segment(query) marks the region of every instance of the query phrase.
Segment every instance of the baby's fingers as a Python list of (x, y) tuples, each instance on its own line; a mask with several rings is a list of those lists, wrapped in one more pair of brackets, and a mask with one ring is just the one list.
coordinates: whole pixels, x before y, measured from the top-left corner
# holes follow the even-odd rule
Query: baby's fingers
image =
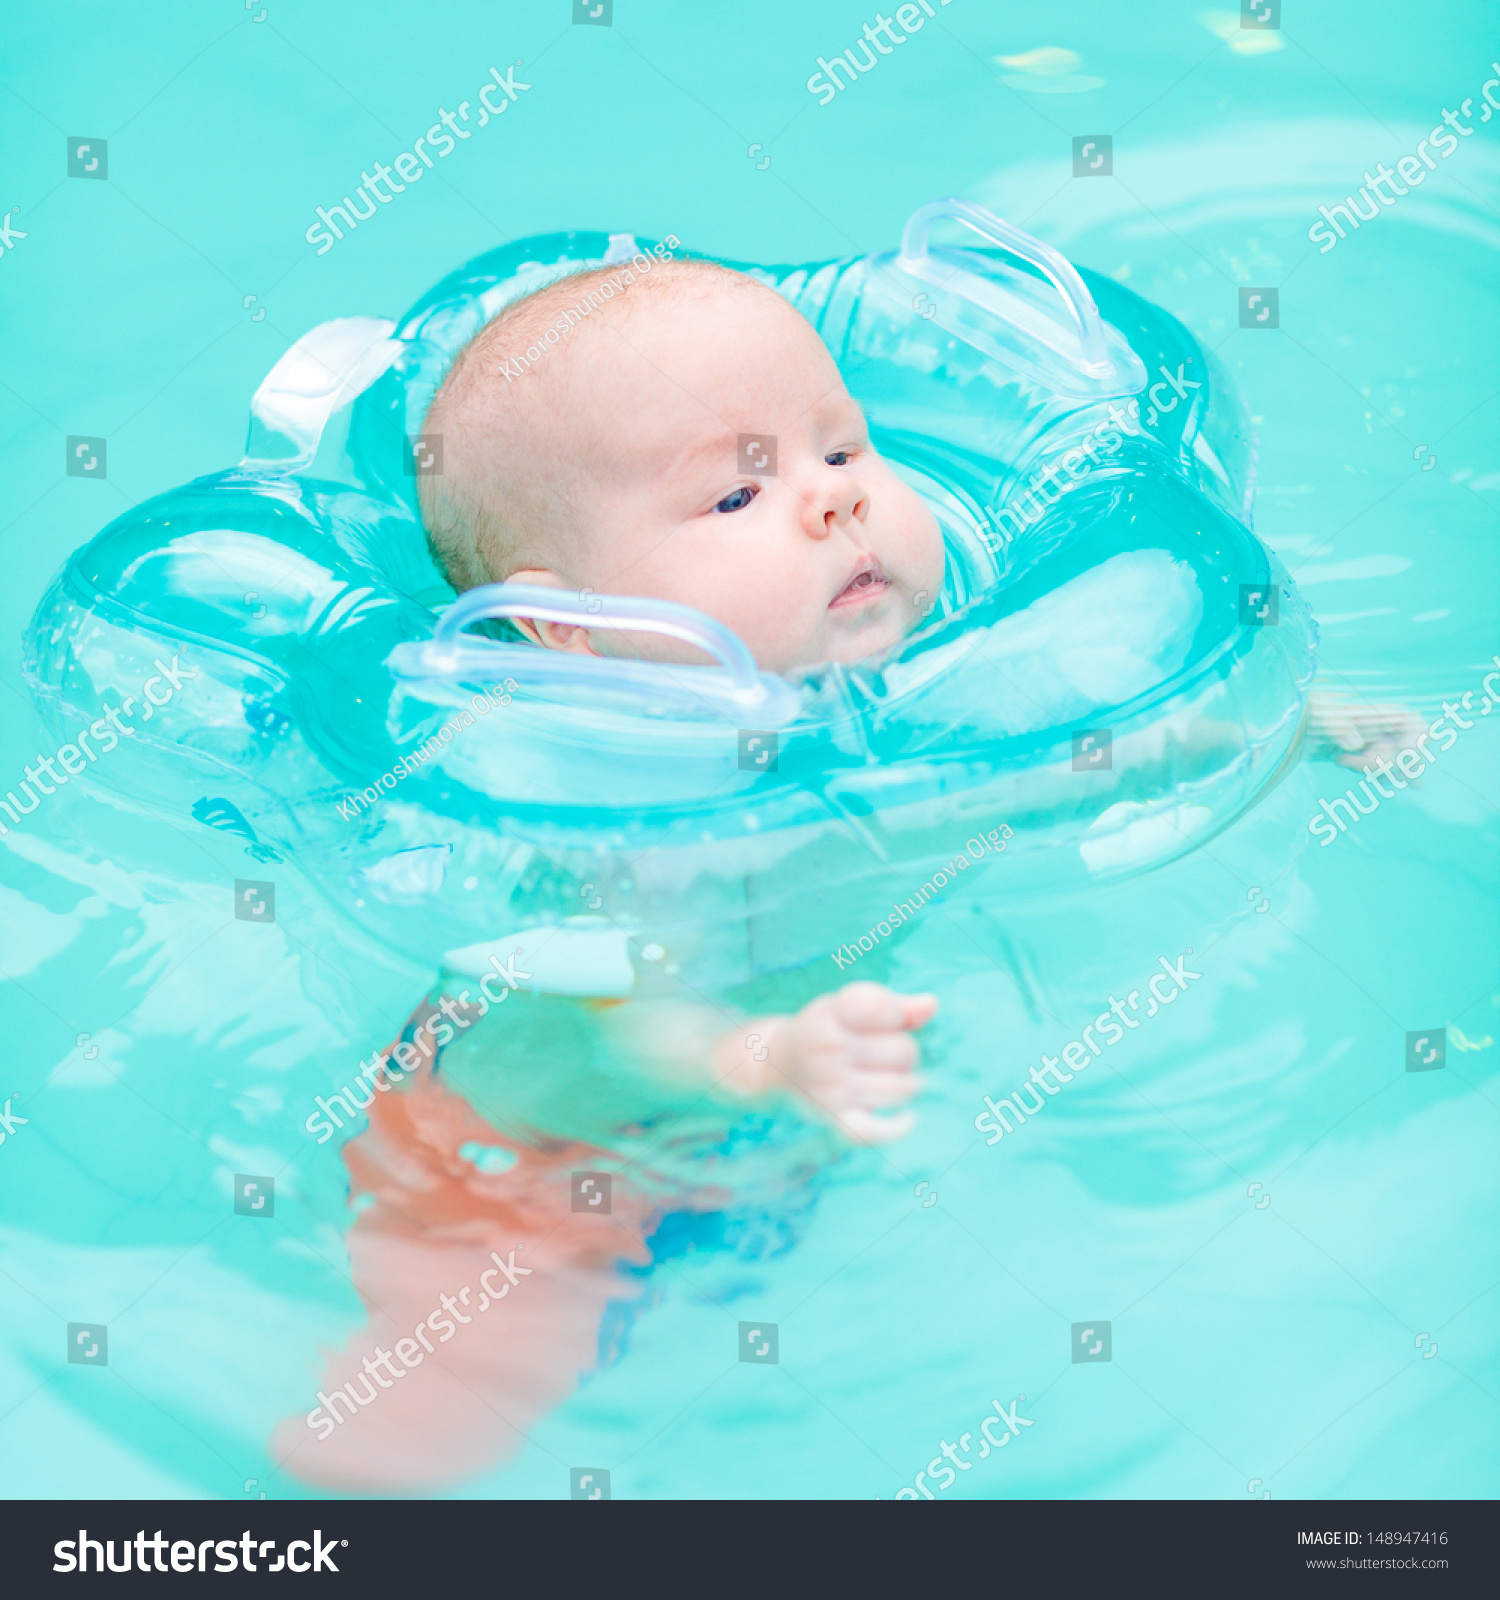
[(861, 1032), (894, 1030), (902, 1027), (905, 1013), (905, 999), (880, 984), (866, 981), (847, 984), (834, 995), (834, 1015), (845, 1028)]
[(860, 1072), (891, 1072), (910, 1073), (917, 1064), (920, 1052), (916, 1041), (906, 1032), (856, 1033), (848, 1044), (846, 1059)]
[(902, 1025), (908, 1029), (916, 1029), (922, 1027), (935, 1016), (939, 1008), (937, 996), (930, 994), (903, 997), (905, 1008), (905, 1017)]
[(937, 1009), (936, 997), (930, 995), (904, 996), (873, 982), (859, 982), (847, 985), (835, 995), (835, 1016), (849, 1029), (860, 1032), (877, 1032), (918, 1027), (930, 1019)]
[(860, 1143), (881, 1144), (892, 1142), (907, 1135), (916, 1125), (916, 1113), (907, 1111), (892, 1115), (879, 1115), (862, 1108), (854, 1108), (842, 1114), (837, 1122), (851, 1138)]
[(1370, 718), (1359, 725), (1360, 741), (1358, 745), (1335, 757), (1338, 764), (1356, 770), (1366, 770), (1379, 759), (1393, 759), (1405, 748), (1416, 748), (1416, 741), (1428, 731), (1420, 719), (1400, 708), (1376, 708), (1390, 710), (1391, 714)]
[(909, 1099), (922, 1087), (922, 1081), (916, 1074), (909, 1072), (884, 1072), (880, 1073), (861, 1073), (849, 1087), (849, 1099), (864, 1108), (885, 1108), (900, 1104)]

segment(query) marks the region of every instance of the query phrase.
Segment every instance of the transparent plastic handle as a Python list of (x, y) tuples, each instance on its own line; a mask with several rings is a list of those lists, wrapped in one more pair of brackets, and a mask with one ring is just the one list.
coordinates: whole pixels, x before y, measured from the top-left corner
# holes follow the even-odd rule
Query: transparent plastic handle
[(1072, 363), (1090, 378), (1107, 378), (1114, 370), (1107, 349), (1104, 323), (1090, 293), (1071, 263), (1054, 249), (972, 202), (957, 197), (928, 203), (911, 214), (904, 231), (897, 265), (924, 281), (935, 282), (941, 269), (929, 261), (928, 240), (934, 222), (945, 219), (959, 221), (983, 238), (1039, 270), (1058, 291), (1078, 335), (1081, 359)]
[(546, 587), (500, 582), (466, 591), (443, 615), (432, 638), (432, 656), (456, 655), (460, 636), (468, 625), (483, 618), (522, 617), (581, 625), (586, 627), (647, 632), (675, 638), (705, 651), (729, 673), (736, 691), (748, 695), (760, 692), (760, 676), (748, 648), (732, 630), (696, 610), (670, 602), (642, 598), (570, 593)]
[(378, 379), (402, 352), (402, 343), (390, 337), (397, 325), (387, 320), (361, 316), (337, 319), (320, 324), (298, 339), (274, 366), (252, 397), (250, 431), (243, 465), (276, 464), (289, 471), (312, 463), (330, 418)]
[[(396, 678), (426, 682), (511, 673), (531, 691), (584, 703), (603, 699), (657, 706), (674, 703), (699, 713), (707, 710), (761, 728), (780, 728), (794, 722), (801, 711), (801, 690), (785, 678), (758, 669), (748, 648), (731, 629), (686, 606), (650, 599), (566, 592), (544, 587), (503, 582), (468, 590), (444, 612), (430, 639), (396, 645), (386, 663)], [(714, 666), (690, 666), (622, 658), (601, 658), (466, 635), (465, 627), (488, 617), (518, 617), (659, 634), (685, 641), (713, 658)]]

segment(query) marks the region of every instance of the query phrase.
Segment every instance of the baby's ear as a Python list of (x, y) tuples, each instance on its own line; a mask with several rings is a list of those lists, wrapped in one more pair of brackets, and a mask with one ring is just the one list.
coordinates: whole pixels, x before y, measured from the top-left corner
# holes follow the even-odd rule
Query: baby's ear
[(548, 649), (566, 651), (586, 655), (597, 656), (598, 652), (593, 648), (588, 629), (578, 625), (516, 617), (511, 621), (534, 643)]
[[(593, 648), (588, 628), (575, 624), (541, 620), (518, 616), (511, 619), (514, 625), (532, 642), (544, 648), (588, 655), (600, 654)], [(506, 581), (576, 593), (558, 574), (549, 570), (527, 569), (511, 573)]]

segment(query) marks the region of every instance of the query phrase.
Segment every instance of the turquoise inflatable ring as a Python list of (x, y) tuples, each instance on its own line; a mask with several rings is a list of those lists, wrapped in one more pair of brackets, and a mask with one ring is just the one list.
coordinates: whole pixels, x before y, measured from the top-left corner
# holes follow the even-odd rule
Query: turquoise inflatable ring
[[(1007, 902), (1156, 866), (1202, 843), (1257, 801), (1294, 753), (1313, 671), (1317, 629), (1288, 576), (1248, 526), (1255, 452), (1247, 415), (1223, 375), (1182, 325), (1138, 297), (965, 201), (939, 201), (913, 214), (898, 250), (795, 267), (725, 262), (778, 290), (820, 333), (870, 422), (873, 439), (939, 517), (948, 553), (946, 581), (919, 627), (889, 656), (788, 681), (759, 671), (740, 639), (707, 616), (663, 602), (486, 587), (456, 597), (430, 555), (415, 499), (410, 452), (436, 388), (459, 351), (504, 305), (565, 274), (605, 263), (646, 271), (675, 245), (581, 232), (534, 237), (482, 255), (442, 281), (397, 323), (358, 316), (319, 325), (280, 359), (253, 398), (248, 454), (239, 465), (155, 497), (116, 520), (70, 559), (41, 602), (27, 637), (26, 673), (50, 726), (64, 738), (140, 687), (164, 653), (181, 658), (183, 687), (90, 772), (132, 805), (240, 833), (256, 859), (299, 871), (391, 946), (419, 959), (477, 972), (492, 952), (525, 949), (552, 989), (623, 994), (654, 966), (710, 987), (821, 959), (960, 854), (999, 870), (964, 875)], [(595, 625), (655, 628), (696, 642), (717, 664), (686, 669), (537, 650), (496, 620), (546, 606)], [(957, 225), (978, 242), (933, 243)]]

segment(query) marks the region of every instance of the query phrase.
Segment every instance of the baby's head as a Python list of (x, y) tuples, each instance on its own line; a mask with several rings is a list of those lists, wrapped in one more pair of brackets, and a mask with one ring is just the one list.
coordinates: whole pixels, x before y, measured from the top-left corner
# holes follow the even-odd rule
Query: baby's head
[[(941, 535), (932, 513), (871, 446), (865, 421), (815, 330), (780, 295), (749, 277), (706, 262), (665, 260), (650, 269), (606, 268), (566, 277), (505, 309), (464, 350), (439, 390), (423, 426), (443, 439), (443, 474), (418, 478), (423, 514), (433, 545), (456, 589), (509, 579), (563, 590), (652, 597), (695, 607), (735, 630), (767, 671), (864, 658), (898, 641), (923, 613), (916, 597), (940, 590), (945, 566)], [(527, 636), (552, 649), (681, 661), (703, 660), (693, 648), (659, 636), (522, 620)], [(758, 441), (742, 460), (741, 439)]]

